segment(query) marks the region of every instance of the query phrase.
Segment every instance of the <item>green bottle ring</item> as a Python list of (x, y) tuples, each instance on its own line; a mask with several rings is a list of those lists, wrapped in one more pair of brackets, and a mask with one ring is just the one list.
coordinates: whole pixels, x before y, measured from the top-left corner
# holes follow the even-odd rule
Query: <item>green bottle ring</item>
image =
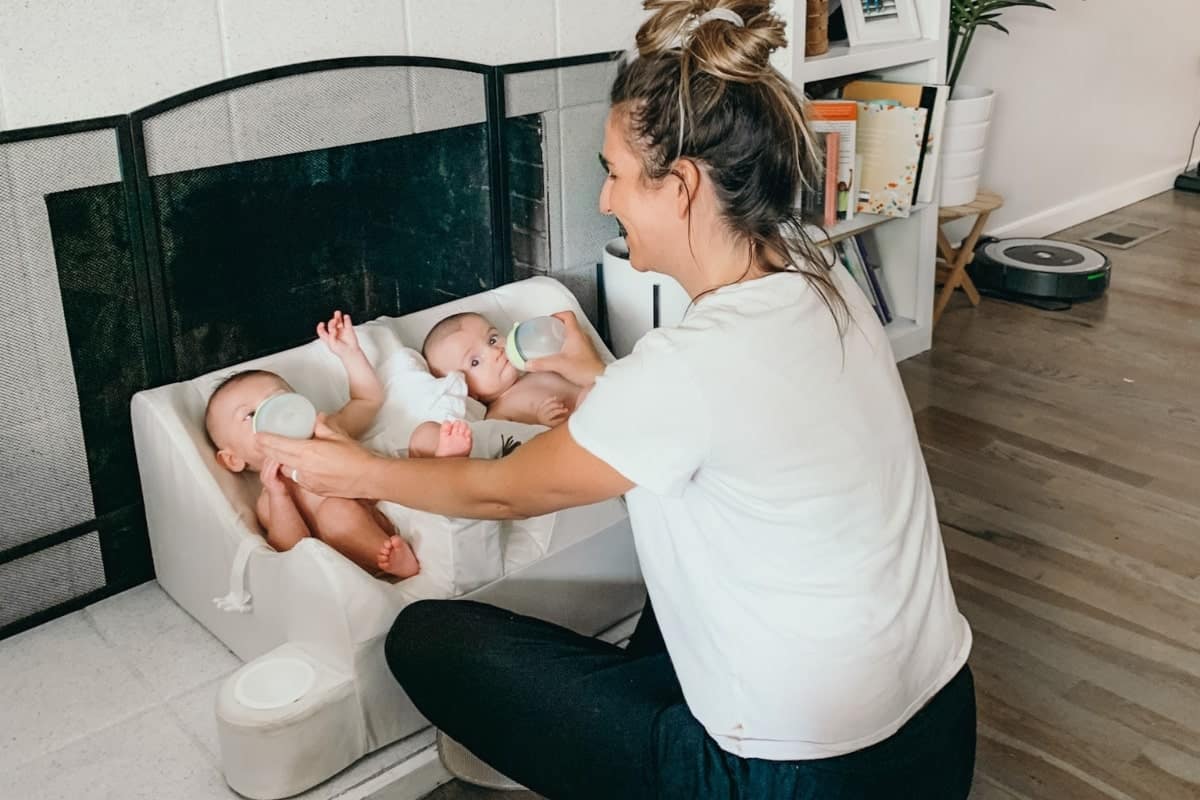
[(519, 371), (526, 371), (527, 362), (516, 341), (516, 334), (519, 323), (513, 325), (506, 338), (505, 352), (508, 359)]

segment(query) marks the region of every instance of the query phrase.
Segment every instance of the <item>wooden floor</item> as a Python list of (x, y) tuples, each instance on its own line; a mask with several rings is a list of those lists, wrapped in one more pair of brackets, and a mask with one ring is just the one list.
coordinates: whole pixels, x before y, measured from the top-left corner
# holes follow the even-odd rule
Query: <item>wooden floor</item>
[[(1200, 196), (1169, 191), (1100, 219), (1122, 218), (1173, 229), (1128, 251), (1110, 250), (1114, 277), (1106, 298), (1061, 313), (987, 300), (976, 310), (956, 296), (935, 331), (933, 350), (901, 365), (930, 471), (959, 605), (973, 627), (975, 642), (970, 662), (976, 677), (980, 717), (975, 798), (1154, 798), (1200, 798)], [(1069, 241), (1097, 230), (1094, 221), (1056, 235)]]
[[(953, 299), (935, 332), (933, 350), (901, 364), (933, 482), (958, 601), (975, 634), (972, 668), (977, 684), (980, 717), (975, 800), (1200, 799), (1200, 196), (1169, 192), (1057, 235), (1067, 240), (1091, 233), (1110, 217), (1172, 227), (1171, 231), (1127, 251), (1111, 250), (1113, 281), (1106, 298), (1059, 313), (988, 300), (973, 310), (961, 295)], [(447, 800), (501, 797), (455, 783), (430, 796)]]

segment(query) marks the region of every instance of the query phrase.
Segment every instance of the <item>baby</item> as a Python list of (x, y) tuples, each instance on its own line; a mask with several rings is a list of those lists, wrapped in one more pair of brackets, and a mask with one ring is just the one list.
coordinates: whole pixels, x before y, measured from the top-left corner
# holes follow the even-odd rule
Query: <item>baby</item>
[[(317, 537), (372, 574), (382, 573), (402, 579), (416, 575), (420, 567), (410, 546), (372, 503), (359, 500), (323, 497), (306, 490), (281, 472), (281, 464), (266, 458), (258, 449), (252, 425), (255, 410), (266, 397), (293, 391), (287, 382), (273, 372), (254, 370), (234, 374), (218, 386), (208, 401), (204, 424), (216, 451), (217, 462), (232, 472), (257, 471), (263, 486), (256, 503), (256, 512), (269, 544), (278, 551), (287, 551), (308, 535)], [(384, 386), (360, 347), (349, 316), (336, 311), (329, 321), (317, 324), (317, 335), (344, 365), (349, 381), (350, 400), (326, 422), (356, 439), (370, 427), (384, 399)], [(426, 422), (412, 435), (417, 448), (410, 447), (410, 456), (458, 456), (470, 453), (471, 431), (463, 422), (438, 424)]]
[(505, 353), (505, 337), (484, 316), (474, 313), (459, 313), (446, 318), (437, 323), (425, 339), (422, 352), (433, 374), (440, 378), (453, 371), (463, 371), (469, 394), (487, 406), (486, 417), (554, 427), (564, 422), (582, 400), (583, 390), (559, 374), (551, 372), (521, 373), (509, 361)]

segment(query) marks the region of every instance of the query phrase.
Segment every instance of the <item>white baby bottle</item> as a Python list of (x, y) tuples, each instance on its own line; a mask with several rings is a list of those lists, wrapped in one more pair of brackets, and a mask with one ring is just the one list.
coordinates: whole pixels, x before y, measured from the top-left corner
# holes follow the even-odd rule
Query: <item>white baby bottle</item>
[(518, 369), (524, 371), (526, 367), (527, 361), (552, 355), (560, 351), (565, 341), (565, 324), (560, 320), (551, 316), (540, 316), (515, 324), (509, 333), (506, 342), (506, 354), (510, 362)]
[(295, 439), (307, 439), (312, 437), (316, 422), (317, 412), (312, 403), (305, 396), (292, 392), (271, 395), (259, 404), (252, 419), (252, 428), (255, 433), (263, 432), (276, 434)]

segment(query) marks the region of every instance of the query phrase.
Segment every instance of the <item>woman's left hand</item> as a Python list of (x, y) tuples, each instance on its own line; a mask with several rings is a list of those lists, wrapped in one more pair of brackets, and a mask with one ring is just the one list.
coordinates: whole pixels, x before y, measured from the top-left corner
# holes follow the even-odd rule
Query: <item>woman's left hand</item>
[(318, 418), (312, 439), (300, 440), (267, 433), (256, 433), (256, 440), (264, 455), (281, 463), (280, 473), (290, 478), (304, 488), (323, 496), (354, 498), (366, 498), (368, 482), (375, 468), (378, 457), (339, 430), (328, 424), (322, 413)]
[(605, 365), (588, 334), (584, 332), (573, 312), (568, 310), (551, 315), (564, 323), (566, 337), (560, 352), (549, 356), (531, 360), (526, 363), (526, 371), (532, 372), (547, 371), (556, 372), (569, 381), (583, 388), (590, 388), (594, 383), (596, 377), (604, 372)]

